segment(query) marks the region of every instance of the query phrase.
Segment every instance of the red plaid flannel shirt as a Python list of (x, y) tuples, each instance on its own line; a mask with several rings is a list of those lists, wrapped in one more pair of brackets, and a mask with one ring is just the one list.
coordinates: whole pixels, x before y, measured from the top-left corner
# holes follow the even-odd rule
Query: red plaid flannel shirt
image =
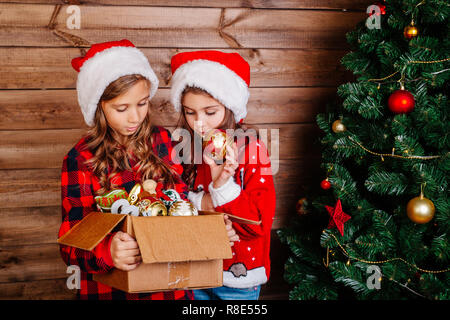
[[(193, 299), (193, 293), (189, 290), (169, 291), (165, 292), (132, 294), (121, 291), (92, 280), (92, 274), (99, 273), (105, 273), (114, 268), (110, 252), (110, 243), (114, 234), (109, 234), (91, 252), (73, 247), (60, 245), (60, 254), (67, 265), (76, 265), (80, 267), (81, 273), (81, 287), (77, 294), (78, 299), (108, 299), (171, 300)], [(100, 187), (98, 180), (84, 162), (94, 156), (86, 147), (86, 139), (82, 138), (69, 152), (65, 157), (63, 161), (61, 182), (62, 200), (62, 222), (59, 232), (59, 237), (63, 235), (88, 214), (93, 211), (97, 211), (94, 195)], [(154, 127), (152, 151), (169, 164), (181, 175), (182, 167), (173, 163), (170, 158), (172, 149), (170, 132), (161, 127)], [(140, 178), (136, 172), (137, 168), (136, 162), (129, 160), (134, 172), (124, 171), (115, 176), (113, 183), (119, 187), (125, 188), (129, 193), (136, 182), (140, 182)], [(187, 195), (187, 187), (180, 178), (175, 188), (185, 200)]]

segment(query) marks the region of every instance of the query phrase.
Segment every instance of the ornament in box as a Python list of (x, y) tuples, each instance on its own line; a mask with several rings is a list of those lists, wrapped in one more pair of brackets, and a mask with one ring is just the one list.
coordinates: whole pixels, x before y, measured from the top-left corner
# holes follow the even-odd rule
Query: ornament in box
[(102, 212), (109, 212), (111, 211), (111, 207), (113, 203), (120, 199), (126, 199), (128, 198), (128, 194), (125, 190), (121, 189), (116, 189), (109, 191), (102, 195), (94, 197), (97, 204), (98, 209)]
[(139, 208), (134, 205), (130, 204), (127, 199), (120, 199), (116, 201), (115, 201), (111, 207), (111, 213), (118, 214), (128, 214), (134, 216), (138, 216), (139, 214)]
[(137, 183), (132, 189), (129, 194), (128, 198), (128, 202), (132, 205), (139, 201), (139, 195), (143, 189), (141, 184), (139, 183)]
[(189, 201), (183, 200), (178, 200), (170, 207), (169, 214), (171, 216), (197, 216), (198, 212), (194, 205)]
[(145, 216), (166, 216), (168, 211), (166, 207), (165, 203), (163, 203), (163, 199), (162, 195), (160, 191), (162, 188), (162, 184), (158, 183), (152, 179), (148, 179), (143, 182), (142, 186), (143, 188), (139, 196), (140, 202), (139, 200), (138, 204), (140, 215)]
[(182, 200), (181, 196), (179, 194), (176, 190), (172, 189), (166, 189), (168, 190), (163, 190), (162, 193), (167, 197), (161, 197), (161, 200), (168, 209), (169, 210), (172, 205), (177, 201)]
[(139, 211), (141, 216), (166, 216), (167, 214), (167, 209), (165, 205), (160, 201), (155, 199), (153, 202), (152, 199), (145, 198), (147, 199), (143, 199), (138, 203)]
[(143, 182), (142, 184), (138, 183), (133, 187), (129, 194), (124, 190), (120, 189), (116, 189), (96, 198), (98, 206), (101, 210), (117, 214), (129, 214), (135, 216), (164, 216), (168, 215), (177, 216), (187, 216), (198, 215), (198, 212), (191, 202), (182, 199), (180, 195), (176, 190), (172, 189), (163, 190), (163, 185), (150, 179)]

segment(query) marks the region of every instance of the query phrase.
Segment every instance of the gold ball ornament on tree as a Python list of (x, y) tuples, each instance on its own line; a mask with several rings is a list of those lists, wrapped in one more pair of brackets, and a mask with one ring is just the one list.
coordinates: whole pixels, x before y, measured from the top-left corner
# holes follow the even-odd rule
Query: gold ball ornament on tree
[(410, 220), (418, 224), (423, 224), (427, 223), (434, 217), (435, 211), (435, 207), (432, 201), (424, 197), (422, 192), (419, 196), (414, 198), (409, 201), (406, 208), (407, 214)]
[(339, 120), (334, 121), (332, 125), (332, 128), (333, 132), (337, 133), (341, 133), (346, 131), (346, 127), (345, 126), (342, 122), (342, 120), (337, 119)]
[(413, 20), (410, 25), (406, 26), (404, 29), (404, 37), (409, 40), (418, 36), (419, 35), (419, 31), (417, 27), (415, 26)]

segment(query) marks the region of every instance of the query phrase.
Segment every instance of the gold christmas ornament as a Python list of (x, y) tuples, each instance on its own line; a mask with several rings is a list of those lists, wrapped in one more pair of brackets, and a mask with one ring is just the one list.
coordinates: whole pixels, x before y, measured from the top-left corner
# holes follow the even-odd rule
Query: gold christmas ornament
[(333, 122), (332, 127), (333, 132), (337, 133), (341, 133), (346, 131), (346, 127), (345, 126), (342, 122), (341, 120), (337, 120)]
[(130, 204), (133, 205), (139, 200), (139, 197), (138, 197), (142, 189), (142, 188), (141, 184), (137, 183), (132, 189), (129, 194), (128, 199), (127, 199)]
[(226, 149), (227, 145), (231, 146), (233, 142), (232, 138), (228, 136), (224, 130), (215, 129), (208, 132), (203, 138), (203, 147), (207, 153), (208, 156), (214, 160), (217, 161), (224, 159), (226, 154)]
[(416, 37), (419, 35), (419, 31), (417, 27), (414, 25), (414, 21), (412, 21), (410, 25), (404, 28), (404, 37), (407, 39), (411, 39)]
[(179, 200), (172, 204), (172, 205), (169, 210), (169, 215), (172, 216), (197, 216), (198, 212), (194, 205), (191, 202), (183, 200)]
[[(167, 216), (167, 210), (165, 206), (160, 200), (153, 202), (147, 206), (146, 205), (145, 210), (141, 211), (141, 214), (144, 216)], [(143, 201), (146, 199), (142, 200)]]
[(147, 215), (146, 212), (149, 208), (149, 207), (152, 202), (148, 199), (143, 199), (136, 203), (136, 205), (139, 209), (139, 215), (144, 216), (142, 215)]
[(434, 216), (435, 211), (435, 207), (432, 201), (428, 199), (423, 196), (423, 192), (421, 192), (420, 196), (414, 198), (409, 201), (406, 208), (409, 219), (416, 223), (420, 224), (424, 224), (429, 222)]

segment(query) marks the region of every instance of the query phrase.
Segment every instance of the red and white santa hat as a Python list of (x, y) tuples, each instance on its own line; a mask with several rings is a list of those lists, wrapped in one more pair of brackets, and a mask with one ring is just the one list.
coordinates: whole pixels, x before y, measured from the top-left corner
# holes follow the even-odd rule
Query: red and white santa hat
[(78, 101), (86, 123), (89, 126), (93, 126), (95, 113), (100, 99), (108, 85), (124, 75), (139, 74), (148, 79), (151, 83), (149, 95), (151, 100), (157, 90), (159, 82), (145, 55), (128, 40), (124, 39), (123, 40), (100, 43), (92, 45), (91, 47), (83, 57), (74, 58), (71, 63), (74, 69), (78, 72), (77, 87)]
[(179, 53), (172, 57), (171, 62), (172, 73), (171, 88), (171, 102), (177, 111), (181, 111), (181, 95), (186, 87), (194, 87), (202, 89), (209, 93), (213, 97), (233, 112), (236, 122), (239, 122), (245, 118), (247, 114), (247, 104), (249, 97), (250, 73), (250, 65), (237, 53), (226, 53), (219, 51), (203, 51), (185, 52)]

